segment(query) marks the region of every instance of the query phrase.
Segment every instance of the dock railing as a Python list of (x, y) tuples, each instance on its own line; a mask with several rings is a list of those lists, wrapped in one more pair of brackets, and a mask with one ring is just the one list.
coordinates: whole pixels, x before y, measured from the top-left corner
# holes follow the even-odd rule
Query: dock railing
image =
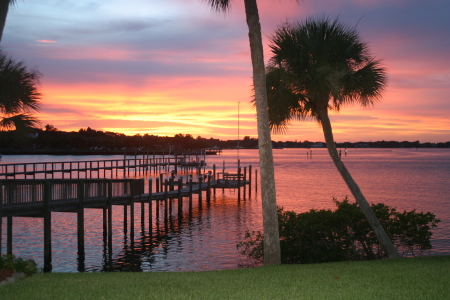
[[(79, 208), (80, 199), (83, 199), (84, 207), (96, 207), (107, 204), (109, 198), (117, 201), (124, 200), (137, 194), (142, 191), (141, 179), (99, 179), (77, 180), (60, 180), (56, 179), (38, 180), (15, 180), (4, 180), (0, 181), (0, 216), (17, 215), (28, 215), (33, 214), (40, 215), (43, 211), (46, 201), (52, 211), (71, 211)], [(130, 193), (132, 190), (132, 186), (136, 187), (134, 193)]]

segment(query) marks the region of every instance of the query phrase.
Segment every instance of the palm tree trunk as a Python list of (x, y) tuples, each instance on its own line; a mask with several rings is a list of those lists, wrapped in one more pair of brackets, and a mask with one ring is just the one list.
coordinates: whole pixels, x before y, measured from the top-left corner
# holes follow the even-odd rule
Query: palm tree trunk
[(9, 7), (11, 0), (0, 0), (0, 42), (1, 42), (2, 37), (5, 25)]
[(338, 170), (357, 202), (361, 210), (367, 219), (372, 229), (377, 237), (380, 244), (387, 254), (388, 258), (397, 258), (401, 257), (387, 234), (367, 201), (356, 183), (340, 158), (337, 151), (333, 136), (331, 124), (328, 114), (327, 107), (320, 109), (319, 113), (326, 143), (329, 154)]
[(253, 70), (253, 82), (255, 93), (256, 106), (260, 165), (263, 221), (264, 235), (264, 265), (270, 265), (281, 264), (281, 260), (277, 209), (275, 187), (274, 170), (271, 137), (269, 123), (268, 106), (266, 88), (265, 70), (263, 52), (259, 15), (256, 0), (245, 0), (245, 5), (246, 17), (249, 30), (249, 36), (251, 55)]

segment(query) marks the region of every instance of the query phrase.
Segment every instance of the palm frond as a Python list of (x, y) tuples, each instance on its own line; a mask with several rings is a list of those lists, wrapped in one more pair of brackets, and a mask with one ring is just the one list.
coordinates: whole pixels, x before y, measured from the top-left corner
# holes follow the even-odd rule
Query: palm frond
[(226, 12), (230, 9), (231, 1), (232, 0), (202, 0), (205, 2), (215, 11), (222, 12)]
[(7, 114), (16, 114), (22, 112), (30, 113), (34, 111), (39, 111), (41, 104), (40, 100), (41, 96), (37, 89), (37, 85), (39, 84), (39, 79), (41, 75), (37, 70), (28, 70), (23, 62), (13, 60), (4, 53), (0, 51), (0, 112)]
[(31, 129), (38, 128), (40, 124), (39, 120), (34, 117), (34, 116), (27, 114), (17, 114), (19, 115), (15, 115), (8, 117), (4, 117), (0, 122), (0, 129), (5, 130), (14, 130), (22, 132), (27, 132), (31, 130)]
[(370, 56), (367, 44), (362, 42), (355, 28), (344, 25), (336, 19), (332, 22), (329, 18), (324, 17), (317, 19), (310, 18), (301, 23), (286, 23), (279, 27), (270, 39), (270, 48), (273, 54), (269, 61), (269, 66), (281, 69), (292, 75), (289, 89), (304, 96), (302, 100), (302, 115), (314, 116), (317, 120), (317, 107), (326, 107), (330, 110), (338, 111), (342, 106), (350, 104), (359, 104), (363, 106), (370, 106), (380, 99), (386, 82), (386, 74), (379, 61)]

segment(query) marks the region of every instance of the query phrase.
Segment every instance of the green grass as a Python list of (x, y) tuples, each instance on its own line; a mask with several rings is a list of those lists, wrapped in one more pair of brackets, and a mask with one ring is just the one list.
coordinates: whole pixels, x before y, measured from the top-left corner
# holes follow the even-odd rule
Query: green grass
[(0, 288), (0, 299), (149, 299), (323, 299), (450, 299), (450, 256), (437, 256), (433, 257), (407, 258), (393, 260), (331, 263), (304, 265), (267, 266), (250, 269), (192, 272), (109, 273), (57, 273), (37, 274), (15, 283)]

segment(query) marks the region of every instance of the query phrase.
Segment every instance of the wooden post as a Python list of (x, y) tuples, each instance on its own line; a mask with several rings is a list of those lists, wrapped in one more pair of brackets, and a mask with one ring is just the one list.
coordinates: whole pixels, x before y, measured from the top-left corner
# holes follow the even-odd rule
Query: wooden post
[(77, 233), (78, 255), (78, 272), (85, 272), (85, 250), (84, 227), (84, 203), (85, 199), (84, 190), (84, 181), (79, 181), (77, 185), (78, 208), (77, 215)]
[(181, 176), (180, 175), (178, 182), (178, 214), (180, 219), (182, 215), (182, 192), (181, 194), (183, 184), (182, 180), (183, 180)]
[(257, 169), (255, 169), (255, 193), (257, 193), (258, 181), (258, 176)]
[(128, 212), (128, 208), (127, 204), (125, 204), (123, 209), (124, 213), (124, 234), (126, 235), (128, 231), (127, 224)]
[(43, 205), (44, 227), (44, 265), (43, 272), (50, 272), (52, 268), (51, 261), (52, 261), (51, 252), (51, 213), (50, 209), (51, 193), (51, 185), (49, 181), (44, 181), (44, 201)]
[[(216, 170), (216, 166), (214, 163), (213, 168), (213, 180), (217, 180), (218, 179), (217, 177)], [(216, 188), (215, 187), (213, 188), (214, 198), (216, 195)]]
[(199, 190), (198, 193), (199, 206), (201, 209), (202, 205), (202, 185), (203, 177), (201, 175), (199, 176), (198, 177)]
[(108, 253), (109, 261), (111, 264), (112, 254), (112, 180), (108, 180)]
[[(143, 231), (145, 231), (145, 202), (141, 200), (140, 202), (141, 204), (141, 224), (144, 229)], [(141, 195), (145, 193), (145, 189), (144, 178), (141, 178), (140, 181), (140, 185), (139, 196), (140, 194), (139, 198), (141, 198)], [(144, 172), (146, 170), (143, 170), (143, 174)]]
[(192, 198), (193, 188), (192, 175), (190, 175), (189, 178), (189, 210), (191, 214), (192, 208)]
[(143, 201), (139, 202), (141, 203), (141, 226), (144, 230), (145, 232), (145, 202)]
[(247, 178), (246, 180), (247, 176), (247, 168), (248, 167), (244, 166), (243, 183), (243, 189), (244, 201), (246, 198), (246, 194)]
[(8, 255), (12, 255), (13, 254), (12, 250), (13, 238), (13, 221), (12, 216), (8, 216), (7, 219), (7, 253)]
[[(240, 201), (241, 197), (241, 168), (242, 167), (238, 166), (237, 187), (238, 185), (238, 201)], [(238, 163), (239, 165), (239, 160)]]
[(151, 236), (152, 230), (152, 179), (149, 179), (149, 191), (148, 204), (149, 222), (149, 233)]
[(168, 183), (166, 178), (164, 186), (164, 218), (165, 230), (167, 233), (168, 229), (168, 195), (167, 197), (168, 189)]
[(131, 243), (134, 243), (134, 197), (136, 189), (135, 180), (131, 180), (130, 185), (131, 183), (130, 201), (129, 199), (130, 211), (130, 237)]
[(251, 198), (251, 194), (252, 178), (252, 165), (249, 165), (249, 173), (248, 171), (249, 177), (249, 199)]
[[(173, 184), (173, 179), (171, 178), (170, 177), (168, 182), (169, 186), (169, 190), (172, 191), (174, 190), (173, 186), (174, 182)], [(171, 197), (169, 200), (168, 198), (169, 208), (169, 214), (171, 217), (172, 213), (172, 200), (173, 200)]]
[(208, 179), (207, 184), (207, 192), (206, 190), (207, 198), (207, 203), (210, 204), (211, 196), (211, 174), (208, 174), (207, 181)]

